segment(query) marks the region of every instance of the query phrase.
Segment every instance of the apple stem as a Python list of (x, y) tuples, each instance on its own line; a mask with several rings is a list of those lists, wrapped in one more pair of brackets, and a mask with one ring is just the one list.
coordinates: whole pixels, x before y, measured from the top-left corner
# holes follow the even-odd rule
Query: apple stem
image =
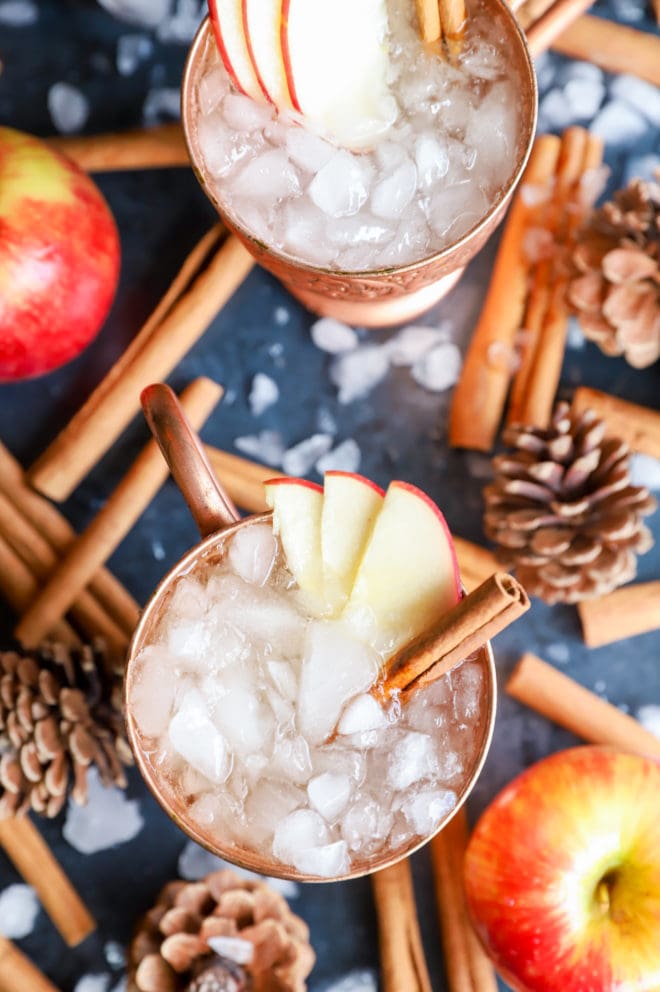
[(607, 878), (602, 878), (597, 885), (595, 896), (596, 902), (603, 916), (608, 915), (610, 910), (611, 904), (610, 884)]

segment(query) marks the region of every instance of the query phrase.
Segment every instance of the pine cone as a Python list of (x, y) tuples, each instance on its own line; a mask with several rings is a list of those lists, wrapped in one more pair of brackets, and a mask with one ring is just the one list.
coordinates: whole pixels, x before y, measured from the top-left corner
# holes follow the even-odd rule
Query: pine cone
[(495, 482), (484, 490), (486, 506), (484, 524), (486, 533), (497, 545), (497, 558), (508, 568), (513, 568), (528, 592), (552, 604), (559, 602), (571, 603), (607, 593), (636, 576), (636, 555), (648, 551), (654, 541), (641, 518), (656, 509), (656, 502), (646, 489), (630, 485), (627, 445), (615, 438), (605, 438), (605, 424), (590, 411), (572, 415), (566, 403), (559, 403), (547, 431), (516, 425), (503, 432), (503, 440), (515, 449), (512, 453), (494, 458)]
[(631, 365), (638, 368), (649, 366), (660, 357), (660, 185), (636, 179), (594, 213), (579, 235), (573, 254), (573, 263), (577, 272), (569, 287), (568, 298), (578, 315), (581, 327), (586, 337), (596, 342), (607, 355), (624, 355)]
[(121, 711), (121, 673), (110, 675), (103, 647), (99, 644), (73, 649), (60, 644), (46, 644), (31, 653), (0, 651), (0, 817), (24, 813), (29, 809), (53, 818), (61, 809), (69, 792), (76, 803), (85, 804), (87, 797), (87, 768), (95, 764), (105, 784), (127, 785), (121, 765), (131, 763), (131, 752), (125, 739)]
[(305, 992), (306, 980), (316, 957), (310, 945), (308, 926), (291, 911), (284, 898), (263, 882), (239, 877), (229, 870), (221, 870), (198, 882), (173, 881), (164, 887), (155, 905), (139, 923), (128, 953), (129, 975), (128, 992)]

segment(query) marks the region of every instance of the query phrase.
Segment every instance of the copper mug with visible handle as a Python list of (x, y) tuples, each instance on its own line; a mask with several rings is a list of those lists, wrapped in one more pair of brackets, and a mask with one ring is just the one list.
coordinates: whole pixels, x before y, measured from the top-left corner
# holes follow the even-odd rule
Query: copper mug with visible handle
[(188, 836), (211, 852), (236, 865), (262, 874), (298, 881), (326, 881), (354, 878), (388, 867), (414, 852), (441, 830), (465, 801), (482, 770), (492, 737), (496, 705), (496, 681), (493, 655), (489, 642), (477, 653), (485, 678), (484, 704), (477, 718), (482, 733), (472, 763), (458, 792), (456, 805), (431, 834), (422, 838), (415, 838), (403, 849), (381, 851), (375, 856), (353, 861), (350, 871), (333, 879), (307, 874), (230, 840), (223, 841), (192, 818), (181, 795), (177, 795), (164, 776), (151, 762), (142, 740), (130, 703), (137, 666), (136, 660), (142, 649), (151, 642), (179, 578), (190, 571), (202, 558), (208, 561), (221, 560), (226, 544), (239, 529), (262, 523), (271, 519), (271, 513), (259, 514), (240, 519), (236, 508), (213, 473), (198, 437), (188, 423), (175, 395), (166, 385), (156, 384), (145, 389), (142, 399), (146, 417), (197, 524), (203, 538), (163, 578), (145, 607), (129, 648), (125, 677), (126, 724), (128, 737), (140, 771), (148, 787), (165, 812)]

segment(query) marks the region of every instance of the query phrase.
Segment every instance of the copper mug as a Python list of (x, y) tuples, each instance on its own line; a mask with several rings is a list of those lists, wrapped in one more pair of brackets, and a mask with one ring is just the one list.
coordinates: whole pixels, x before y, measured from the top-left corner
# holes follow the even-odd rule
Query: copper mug
[[(130, 704), (133, 683), (136, 676), (136, 658), (144, 647), (152, 641), (153, 632), (159, 625), (179, 577), (187, 573), (203, 558), (207, 560), (221, 559), (225, 545), (238, 530), (270, 520), (271, 513), (259, 514), (240, 519), (235, 507), (214, 475), (198, 438), (188, 423), (175, 395), (167, 386), (158, 384), (147, 388), (142, 395), (147, 419), (200, 530), (202, 541), (191, 549), (163, 578), (145, 607), (129, 648), (125, 677), (125, 706), (127, 734), (141, 774), (152, 793), (165, 812), (188, 836), (211, 852), (238, 866), (263, 874), (298, 881), (327, 881), (331, 879), (309, 875), (232, 841), (223, 841), (192, 819), (182, 796), (177, 794), (150, 760), (144, 748)], [(478, 653), (485, 680), (484, 706), (477, 719), (481, 735), (472, 763), (458, 792), (456, 805), (429, 836), (414, 839), (403, 849), (386, 851), (353, 863), (351, 869), (336, 880), (354, 878), (385, 868), (411, 854), (441, 830), (466, 800), (482, 770), (492, 738), (496, 707), (496, 675), (491, 647), (488, 642)]]
[(456, 284), (468, 263), (481, 248), (503, 218), (513, 193), (526, 165), (535, 133), (537, 112), (537, 90), (532, 61), (523, 32), (505, 0), (486, 0), (490, 15), (506, 31), (508, 59), (522, 80), (519, 94), (520, 120), (515, 166), (508, 182), (486, 215), (456, 242), (424, 259), (404, 265), (363, 272), (345, 272), (295, 261), (285, 254), (262, 243), (230, 215), (214, 191), (197, 141), (197, 85), (215, 45), (209, 18), (202, 23), (189, 53), (182, 82), (182, 121), (190, 158), (201, 186), (228, 228), (233, 231), (260, 265), (275, 275), (302, 304), (315, 313), (364, 327), (383, 327), (410, 320), (432, 307)]

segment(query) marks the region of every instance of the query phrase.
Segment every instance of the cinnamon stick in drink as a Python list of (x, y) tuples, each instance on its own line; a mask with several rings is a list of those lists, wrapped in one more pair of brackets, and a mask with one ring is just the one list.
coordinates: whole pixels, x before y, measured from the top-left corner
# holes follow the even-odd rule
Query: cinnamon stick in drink
[(583, 15), (565, 29), (552, 41), (553, 50), (570, 57), (592, 62), (611, 73), (632, 73), (660, 87), (660, 37), (651, 33), (638, 30), (592, 15)]
[(550, 48), (557, 37), (586, 11), (592, 4), (593, 0), (555, 0), (551, 7), (529, 27), (526, 33), (528, 46), (533, 57), (535, 57)]
[(608, 434), (619, 438), (627, 443), (631, 450), (660, 459), (660, 412), (619, 398), (601, 391), (585, 387), (580, 387), (574, 392), (572, 409), (576, 414), (590, 409), (607, 424)]
[(508, 693), (520, 702), (590, 743), (614, 746), (654, 757), (660, 760), (660, 739), (646, 729), (637, 721), (534, 655), (527, 652), (521, 657), (506, 687)]
[(656, 580), (622, 587), (604, 596), (579, 603), (578, 610), (582, 626), (584, 641), (590, 647), (598, 647), (624, 639), (660, 629), (660, 580)]
[(27, 815), (16, 818), (12, 817), (0, 820), (0, 843), (23, 879), (35, 889), (43, 907), (68, 945), (74, 947), (83, 941), (96, 927), (96, 922), (67, 877), (37, 829)]
[(437, 42), (440, 37), (441, 33), (440, 17), (438, 0), (416, 0), (416, 8), (418, 24), (421, 39), (427, 43)]
[(545, 135), (536, 140), (527, 166), (507, 219), (486, 298), (463, 365), (460, 379), (455, 389), (450, 412), (449, 441), (452, 446), (488, 451), (493, 447), (505, 406), (508, 389), (513, 375), (517, 336), (521, 326), (531, 265), (523, 250), (523, 241), (526, 230), (534, 222), (539, 206), (550, 192), (561, 143), (557, 136)]
[(439, 0), (440, 18), (443, 37), (450, 43), (450, 51), (453, 43), (453, 51), (456, 51), (455, 45), (459, 41), (464, 31), (466, 18), (466, 10), (464, 0)]
[(0, 935), (0, 992), (59, 992), (56, 987), (23, 953), (14, 943)]
[(463, 879), (463, 866), (468, 837), (467, 819), (464, 805), (455, 814), (442, 830), (431, 839), (430, 846), (436, 901), (441, 928), (445, 967), (450, 992), (497, 992), (497, 981), (494, 970), (479, 941), (468, 916)]
[(183, 357), (204, 333), (208, 325), (247, 275), (254, 263), (247, 251), (233, 235), (218, 248), (214, 246), (219, 232), (217, 228), (204, 238), (190, 256), (197, 265), (194, 276), (190, 275), (191, 264), (185, 262), (179, 278), (175, 279), (176, 291), (166, 294), (167, 307), (160, 305), (155, 309), (159, 319), (150, 318), (127, 351), (62, 432), (35, 463), (29, 474), (30, 481), (39, 490), (55, 500), (66, 499), (138, 412), (140, 391), (151, 382), (165, 380)]
[(396, 692), (409, 693), (443, 676), (526, 612), (530, 606), (529, 599), (522, 586), (511, 576), (504, 573), (496, 573), (447, 611), (431, 629), (413, 640), (388, 661), (384, 679), (373, 691), (386, 699)]
[[(156, 442), (150, 440), (128, 472), (89, 526), (73, 545), (23, 616), (15, 631), (17, 639), (29, 647), (36, 645), (69, 608), (76, 597), (99, 567), (109, 557), (149, 504), (166, 479), (169, 472)], [(181, 401), (191, 422), (196, 429), (200, 428), (221, 398), (223, 388), (210, 380), (202, 378), (197, 380), (184, 390)]]
[(190, 166), (190, 161), (182, 127), (178, 122), (149, 128), (87, 136), (56, 137), (47, 139), (48, 144), (71, 159), (81, 168), (88, 172), (100, 172)]
[(406, 858), (395, 864), (371, 875), (378, 922), (380, 955), (383, 992), (432, 992), (419, 929), (410, 863)]

